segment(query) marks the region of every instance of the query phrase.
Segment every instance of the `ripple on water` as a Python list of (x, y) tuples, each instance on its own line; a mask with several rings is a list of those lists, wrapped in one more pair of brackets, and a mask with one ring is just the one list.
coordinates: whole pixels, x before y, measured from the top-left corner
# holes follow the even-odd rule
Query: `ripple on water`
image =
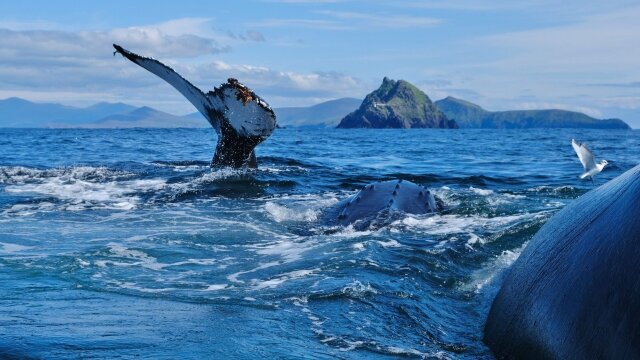
[[(0, 352), (17, 344), (33, 357), (64, 358), (79, 356), (114, 358), (130, 355), (155, 358), (224, 357), (277, 356), (342, 358), (491, 358), (482, 341), (482, 324), (503, 270), (513, 263), (533, 234), (552, 214), (593, 186), (577, 179), (580, 169), (568, 142), (574, 134), (559, 131), (538, 140), (535, 132), (504, 132), (501, 142), (495, 143), (495, 133), (479, 131), (418, 131), (418, 138), (398, 132), (280, 130), (258, 148), (262, 169), (245, 171), (210, 170), (211, 130), (176, 130), (66, 131), (20, 132), (20, 142), (8, 135), (9, 148), (0, 144), (0, 268), (0, 317), (5, 331), (0, 336)], [(427, 215), (402, 214), (380, 228), (329, 227), (321, 222), (324, 211), (370, 182), (400, 177), (427, 186), (447, 205), (443, 213)], [(600, 174), (603, 182), (640, 160), (634, 146), (606, 147), (618, 165)], [(620, 137), (592, 136), (615, 144)], [(629, 144), (640, 144), (634, 131)], [(527, 147), (535, 156), (516, 150)], [(567, 155), (557, 149), (565, 142)]]

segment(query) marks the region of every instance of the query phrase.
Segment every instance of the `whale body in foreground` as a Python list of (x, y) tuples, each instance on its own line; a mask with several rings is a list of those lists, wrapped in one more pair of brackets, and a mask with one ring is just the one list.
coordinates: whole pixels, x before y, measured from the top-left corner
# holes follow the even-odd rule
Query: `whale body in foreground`
[(353, 225), (357, 228), (378, 227), (388, 222), (395, 213), (423, 214), (435, 212), (439, 209), (439, 205), (431, 191), (424, 187), (408, 181), (398, 180), (391, 180), (368, 184), (356, 194), (340, 202), (326, 211), (324, 217), (324, 222), (331, 225), (340, 225), (344, 226)]
[(588, 193), (570, 204), (550, 219), (531, 240), (519, 258), (508, 271), (503, 284), (492, 305), (485, 328), (485, 341), (498, 358), (539, 359), (640, 359), (640, 164), (615, 179)]

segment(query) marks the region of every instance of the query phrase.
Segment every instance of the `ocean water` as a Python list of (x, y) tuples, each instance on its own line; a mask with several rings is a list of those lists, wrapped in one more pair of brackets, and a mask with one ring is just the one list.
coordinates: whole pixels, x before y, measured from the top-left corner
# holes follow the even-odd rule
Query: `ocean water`
[[(185, 358), (417, 358), (464, 359), (493, 358), (482, 340), (483, 324), (504, 272), (546, 220), (571, 201), (640, 162), (640, 131), (549, 130), (311, 130), (279, 129), (257, 149), (260, 169), (249, 171), (211, 170), (208, 166), (216, 142), (212, 129), (54, 130), (0, 129), (0, 358)], [(370, 182), (400, 178), (427, 186), (446, 203), (446, 210), (436, 215), (406, 215), (381, 228), (359, 230), (322, 224), (322, 211)], [(577, 179), (583, 169), (570, 145), (571, 137), (588, 143), (598, 158), (610, 161), (594, 183)]]

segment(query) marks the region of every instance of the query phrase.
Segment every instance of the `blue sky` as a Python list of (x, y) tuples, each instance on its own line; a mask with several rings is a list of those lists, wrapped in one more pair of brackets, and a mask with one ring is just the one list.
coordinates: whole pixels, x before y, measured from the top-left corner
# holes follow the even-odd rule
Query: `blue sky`
[(1, 2), (0, 7), (0, 99), (17, 96), (32, 100), (82, 106), (104, 101), (146, 105), (178, 115), (195, 111), (191, 105), (161, 80), (123, 59), (112, 55), (111, 43), (116, 42), (136, 53), (159, 58), (205, 91), (233, 76), (248, 85), (275, 107), (308, 105), (340, 97), (362, 97), (379, 86), (384, 76), (411, 81), (436, 100), (450, 95), (472, 101), (490, 110), (558, 108), (580, 111), (599, 118), (620, 117), (635, 127), (640, 127), (640, 20), (640, 2), (619, 0), (605, 1), (474, 1), (470, 0), (402, 1), (279, 0), (207, 2), (203, 1), (128, 1), (41, 1)]

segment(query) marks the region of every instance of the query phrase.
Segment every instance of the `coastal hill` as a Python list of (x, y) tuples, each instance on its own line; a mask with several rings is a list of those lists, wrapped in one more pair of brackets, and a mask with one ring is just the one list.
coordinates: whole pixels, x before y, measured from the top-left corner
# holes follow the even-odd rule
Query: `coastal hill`
[[(84, 108), (74, 107), (53, 103), (37, 103), (18, 98), (0, 99), (0, 127), (17, 128), (165, 128), (185, 127), (190, 128), (209, 128), (209, 124), (200, 113), (195, 112), (184, 116), (179, 116), (156, 110), (149, 107), (137, 107), (122, 103), (109, 103), (103, 102)], [(450, 119), (454, 119), (459, 128), (588, 128), (611, 129), (630, 129), (626, 123), (618, 119), (598, 120), (581, 113), (562, 110), (531, 110), (490, 112), (475, 104), (459, 99), (449, 97), (435, 102), (435, 106)], [(365, 102), (351, 98), (342, 98), (307, 107), (274, 108), (278, 124), (287, 127), (327, 128), (335, 126), (348, 114)], [(385, 107), (381, 101), (373, 106), (375, 110)]]
[[(0, 101), (0, 127), (11, 128), (174, 128), (178, 127), (191, 128), (210, 128), (209, 122), (198, 112), (191, 113), (183, 116), (179, 116), (160, 111), (149, 107), (136, 107), (128, 104), (103, 102), (84, 108), (68, 106), (55, 103), (38, 103), (19, 98), (9, 98)], [(282, 126), (324, 128), (329, 127), (334, 128), (344, 116), (359, 106), (362, 100), (353, 98), (341, 98), (306, 107), (293, 107), (275, 108), (278, 124)]]
[(291, 107), (275, 108), (274, 110), (278, 124), (281, 126), (306, 127), (335, 127), (345, 115), (351, 112), (361, 104), (362, 100), (354, 98), (342, 98), (328, 101), (311, 106), (305, 107)]
[(380, 87), (366, 96), (359, 108), (342, 119), (337, 128), (457, 128), (458, 126), (455, 121), (451, 120), (433, 104), (426, 94), (413, 85), (406, 81), (402, 80), (395, 81), (385, 77)]
[(130, 127), (151, 128), (192, 128), (211, 127), (201, 114), (197, 113), (198, 117), (194, 116), (177, 116), (145, 106), (138, 108), (126, 113), (117, 114), (105, 117), (96, 122), (88, 124), (84, 127), (91, 128), (126, 128)]
[(30, 128), (49, 127), (54, 123), (63, 123), (69, 126), (73, 126), (85, 123), (95, 122), (107, 116), (125, 113), (132, 111), (137, 108), (133, 106), (121, 103), (107, 103), (103, 102), (84, 108), (80, 108), (53, 103), (37, 103), (19, 98), (13, 97), (4, 100), (0, 100), (0, 127), (26, 127)]
[(52, 103), (37, 103), (19, 98), (11, 98), (0, 101), (0, 127), (15, 128), (132, 128), (137, 127), (164, 128), (187, 127), (209, 127), (208, 122), (198, 113), (199, 119), (191, 115), (177, 116), (147, 107), (137, 107), (122, 103), (111, 103), (103, 102), (87, 107), (81, 108)]
[(564, 110), (551, 109), (547, 110), (517, 110), (492, 112), (470, 102), (452, 97), (448, 97), (435, 102), (436, 106), (450, 118), (454, 119), (461, 128), (498, 128), (503, 129), (526, 128), (586, 128), (609, 129), (630, 129), (630, 126), (620, 119), (609, 119), (599, 120), (582, 113)]

